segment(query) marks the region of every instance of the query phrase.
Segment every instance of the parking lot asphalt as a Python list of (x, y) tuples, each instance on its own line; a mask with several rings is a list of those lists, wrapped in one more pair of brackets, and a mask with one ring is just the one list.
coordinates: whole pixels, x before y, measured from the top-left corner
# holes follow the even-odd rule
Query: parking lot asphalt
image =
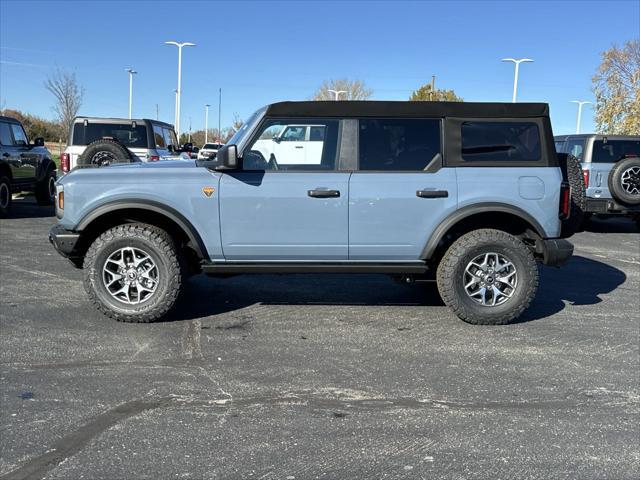
[(225, 279), (198, 276), (188, 280), (186, 293), (169, 321), (143, 325), (117, 323), (98, 314), (89, 304), (81, 283), (82, 274), (54, 252), (46, 237), (55, 220), (50, 209), (38, 207), (28, 198), (15, 201), (11, 218), (0, 220), (0, 358), (1, 366), (0, 479), (249, 478), (276, 479), (345, 478), (559, 478), (636, 479), (640, 468), (639, 328), (640, 324), (640, 235), (627, 220), (593, 221), (588, 230), (573, 237), (576, 254), (564, 269), (542, 268), (540, 292), (519, 323), (497, 327), (472, 326), (459, 321), (440, 301), (432, 284), (402, 285), (380, 275), (337, 275), (241, 276)]

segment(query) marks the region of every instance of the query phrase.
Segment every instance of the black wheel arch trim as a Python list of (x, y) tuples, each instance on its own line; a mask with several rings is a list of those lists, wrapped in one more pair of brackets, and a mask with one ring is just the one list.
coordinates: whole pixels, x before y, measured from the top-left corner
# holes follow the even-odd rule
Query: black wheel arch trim
[(205, 244), (197, 230), (188, 219), (175, 209), (160, 202), (148, 200), (117, 200), (101, 205), (82, 218), (74, 230), (78, 232), (82, 232), (89, 225), (95, 220), (108, 213), (115, 212), (119, 210), (132, 209), (137, 209), (148, 210), (163, 215), (175, 223), (185, 232), (198, 256), (202, 260), (208, 260), (208, 255)]
[(447, 232), (460, 221), (473, 215), (481, 213), (496, 212), (513, 214), (530, 224), (541, 239), (546, 237), (545, 231), (538, 221), (521, 208), (515, 206), (497, 202), (487, 202), (466, 206), (457, 210), (444, 219), (434, 230), (422, 251), (420, 258), (426, 260), (432, 256), (438, 245)]

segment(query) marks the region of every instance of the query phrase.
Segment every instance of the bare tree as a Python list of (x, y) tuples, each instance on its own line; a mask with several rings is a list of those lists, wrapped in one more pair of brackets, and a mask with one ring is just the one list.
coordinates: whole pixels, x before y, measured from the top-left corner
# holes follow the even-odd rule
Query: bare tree
[(244, 122), (243, 121), (238, 114), (239, 113), (234, 113), (233, 118), (232, 126), (235, 131), (239, 130), (242, 126)]
[[(360, 80), (338, 79), (334, 79), (332, 80), (324, 81), (320, 87), (312, 97), (313, 100), (335, 100), (336, 96), (340, 100), (365, 100), (371, 97), (374, 92), (370, 89), (366, 88), (364, 82)], [(344, 92), (337, 94), (334, 92)]]
[(84, 95), (84, 88), (78, 85), (75, 73), (57, 69), (53, 74), (48, 77), (44, 83), (45, 87), (54, 95), (56, 102), (54, 109), (58, 117), (64, 137), (67, 137), (75, 116), (76, 116), (81, 106)]
[(596, 74), (593, 78), (593, 90), (596, 98), (595, 117), (597, 129), (600, 133), (613, 134), (627, 134), (636, 135), (640, 134), (640, 40), (627, 41), (621, 48), (614, 46), (610, 49), (602, 53), (602, 61)]

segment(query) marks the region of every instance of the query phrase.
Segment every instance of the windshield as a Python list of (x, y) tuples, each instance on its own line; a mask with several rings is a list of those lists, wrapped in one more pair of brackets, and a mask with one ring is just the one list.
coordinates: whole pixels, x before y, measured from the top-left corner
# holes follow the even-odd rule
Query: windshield
[(244, 145), (248, 140), (248, 134), (252, 132), (257, 124), (262, 118), (268, 106), (266, 106), (256, 111), (251, 116), (226, 143), (228, 145), (232, 145), (234, 144), (238, 146), (238, 150), (241, 151)]
[(207, 143), (201, 148), (204, 149), (217, 149), (221, 146), (219, 144)]

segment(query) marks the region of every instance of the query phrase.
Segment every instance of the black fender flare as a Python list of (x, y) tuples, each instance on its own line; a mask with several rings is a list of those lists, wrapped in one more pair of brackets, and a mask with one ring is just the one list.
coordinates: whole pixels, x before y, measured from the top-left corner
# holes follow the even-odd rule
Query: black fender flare
[(530, 224), (533, 228), (536, 234), (542, 238), (546, 238), (545, 231), (538, 221), (521, 208), (512, 205), (495, 202), (486, 202), (467, 206), (457, 210), (447, 217), (436, 227), (423, 248), (420, 258), (427, 261), (432, 256), (438, 245), (447, 232), (456, 224), (460, 221), (475, 214), (493, 212), (509, 213), (518, 217)]
[(208, 254), (204, 243), (197, 229), (192, 225), (190, 221), (179, 212), (173, 208), (157, 201), (139, 200), (120, 200), (109, 202), (98, 207), (89, 213), (79, 221), (74, 230), (80, 232), (87, 228), (93, 221), (106, 214), (120, 210), (133, 209), (146, 210), (163, 215), (176, 224), (182, 229), (189, 239), (198, 257), (203, 260), (208, 260)]

